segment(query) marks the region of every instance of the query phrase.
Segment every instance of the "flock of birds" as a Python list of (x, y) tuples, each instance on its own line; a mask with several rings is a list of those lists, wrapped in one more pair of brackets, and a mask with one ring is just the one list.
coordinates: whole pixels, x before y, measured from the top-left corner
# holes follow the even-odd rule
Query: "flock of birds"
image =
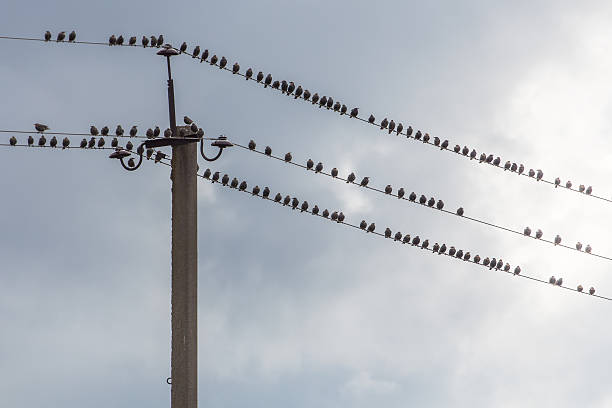
[[(541, 239), (543, 236), (543, 231), (539, 228), (535, 233), (534, 237), (537, 239)], [(561, 235), (556, 235), (554, 239), (554, 245), (560, 245), (562, 241)], [(525, 227), (523, 232), (525, 236), (532, 236), (532, 231), (530, 227)], [(588, 243), (584, 249), (585, 253), (592, 254), (592, 248)], [(583, 245), (581, 242), (577, 242), (575, 245), (576, 250), (582, 251)]]
[[(487, 267), (491, 270), (495, 269), (516, 275), (521, 274), (521, 268), (517, 265), (513, 270), (511, 265), (500, 258), (490, 257), (483, 258), (479, 255), (472, 256), (470, 252), (451, 246), (447, 247), (445, 243), (440, 244), (436, 242), (430, 247), (430, 242), (427, 238), (423, 240), (417, 235), (413, 237), (409, 234), (403, 234), (399, 231), (394, 233), (388, 226), (382, 234), (378, 234), (399, 243), (410, 245), (442, 255), (453, 257), (468, 262), (472, 262)], [(262, 189), (256, 184), (249, 193), (253, 196), (260, 196), (264, 199), (274, 201), (274, 202), (301, 212), (309, 212), (314, 215), (329, 219), (338, 223), (344, 223), (346, 217), (342, 211), (330, 212), (327, 208), (321, 212), (319, 206), (315, 205), (311, 208), (307, 201), (300, 202), (299, 198), (288, 195), (284, 196), (280, 193), (271, 197), (271, 190), (267, 186)], [(202, 175), (213, 183), (218, 183), (243, 192), (248, 192), (248, 185), (246, 181), (240, 181), (235, 177), (230, 180), (230, 176), (226, 174), (221, 175), (219, 171), (213, 172), (207, 168)], [(375, 233), (377, 225), (373, 222), (369, 223), (362, 219), (358, 228), (368, 233)], [(564, 279), (551, 277), (549, 282), (556, 286), (562, 286)], [(592, 286), (588, 291), (592, 296), (595, 290)], [(580, 284), (576, 290), (582, 292), (584, 288)], [(346, 224), (356, 227), (351, 224)]]
[[(417, 202), (417, 195), (414, 191), (408, 195), (407, 199), (412, 202), (418, 203), (425, 206), (434, 207), (441, 211), (444, 207), (444, 202), (440, 199), (437, 200), (433, 197), (428, 198), (424, 195), (419, 196)], [(354, 172), (351, 172), (346, 179), (339, 178), (342, 180), (346, 180), (346, 183), (357, 184), (363, 187), (367, 187), (370, 181), (369, 177), (363, 177), (359, 183), (356, 183), (356, 176)], [(324, 167), (321, 161), (316, 164), (316, 166), (312, 159), (308, 159), (305, 166), (299, 165), (317, 173), (324, 173)], [(384, 188), (384, 193), (388, 195), (393, 195), (399, 199), (403, 199), (406, 193), (404, 188), (398, 189), (395, 195), (393, 193), (393, 187), (389, 184)], [(255, 152), (257, 146), (255, 140), (250, 140), (248, 144), (248, 149)], [(291, 164), (293, 158), (290, 151), (284, 155), (284, 161)], [(266, 156), (277, 157), (272, 155), (272, 150), (270, 146), (266, 146), (263, 152)], [(334, 167), (329, 174), (334, 178), (338, 178), (339, 170)], [(464, 211), (463, 207), (459, 207), (456, 211), (457, 215), (462, 216), (464, 215)]]
[[(62, 31), (58, 33), (55, 41), (57, 42), (61, 42), (65, 41), (66, 37), (66, 31)], [(74, 42), (76, 39), (76, 33), (73, 29), (68, 36), (68, 42)], [(52, 35), (50, 31), (46, 31), (44, 35), (44, 40), (48, 42), (52, 40)]]

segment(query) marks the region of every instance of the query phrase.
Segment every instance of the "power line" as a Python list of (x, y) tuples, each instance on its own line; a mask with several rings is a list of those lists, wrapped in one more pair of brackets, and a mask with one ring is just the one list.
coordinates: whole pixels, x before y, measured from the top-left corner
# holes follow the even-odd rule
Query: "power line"
[[(145, 135), (138, 135), (132, 136), (128, 133), (119, 135), (110, 133), (106, 135), (99, 134), (93, 135), (90, 131), (90, 133), (61, 132), (53, 132), (45, 131), (43, 134), (45, 135), (72, 136), (81, 136), (88, 137), (86, 136), (103, 137), (118, 137), (123, 138), (146, 139), (152, 139)], [(24, 130), (0, 130), (0, 133), (17, 134), (30, 134), (34, 136), (40, 136), (41, 133), (34, 130), (30, 131)], [(209, 140), (217, 140), (217, 138), (207, 137), (203, 137), (198, 139)], [(163, 137), (163, 133), (162, 131), (159, 137)]]
[(385, 190), (370, 186), (371, 185), (362, 186), (358, 183), (347, 179), (337, 175), (336, 176), (323, 170), (317, 171), (314, 162), (311, 162), (311, 166), (301, 164), (291, 160), (287, 160), (271, 153), (269, 155), (264, 151), (257, 150), (255, 146), (252, 149), (236, 142), (232, 141), (233, 145), (250, 152), (257, 153), (264, 156), (311, 171), (316, 174), (320, 174), (341, 181), (354, 185), (366, 188), (366, 189), (380, 193), (386, 196), (396, 197), (404, 202), (408, 202), (423, 207), (438, 211), (485, 225), (491, 227), (521, 236), (550, 244), (554, 246), (569, 249), (577, 252), (607, 260), (612, 262), (612, 257), (585, 251), (561, 243), (557, 244), (552, 240), (548, 240), (544, 238), (539, 238), (523, 232), (465, 215), (463, 211), (463, 206), (460, 213), (441, 208), (436, 207), (436, 201), (430, 197), (431, 202), (419, 202), (416, 198), (412, 200), (404, 195), (400, 195), (396, 192), (386, 192)]
[[(336, 223), (380, 237), (387, 239), (393, 242), (425, 250), (433, 254), (443, 255), (486, 268), (490, 270), (494, 269), (501, 272), (551, 286), (555, 286), (560, 288), (578, 293), (591, 295), (604, 300), (611, 301), (611, 298), (593, 293), (592, 294), (584, 292), (582, 286), (575, 288), (556, 284), (552, 285), (547, 281), (533, 276), (523, 274), (520, 269), (512, 271), (509, 266), (499, 267), (491, 266), (492, 262), (488, 265), (480, 261), (481, 259), (479, 255), (466, 259), (466, 255), (459, 257), (459, 253), (464, 251), (458, 250), (452, 254), (450, 252), (442, 252), (434, 247), (425, 246), (425, 241), (419, 245), (420, 241), (414, 244), (414, 240), (417, 236), (413, 237), (413, 243), (410, 243), (410, 236), (408, 233), (399, 239), (391, 232), (380, 233), (374, 230), (370, 231), (362, 226), (353, 224), (344, 220), (340, 221), (331, 219)], [(307, 213), (323, 219), (329, 219), (329, 214), (326, 209), (322, 214), (320, 210), (314, 211), (314, 207), (310, 208), (303, 208), (298, 204), (293, 203), (295, 197), (291, 198), (291, 204), (286, 203), (286, 199), (277, 200), (276, 198), (271, 198), (271, 193), (264, 197), (262, 190), (257, 191), (253, 190), (249, 191), (246, 181), (235, 181), (229, 182), (229, 175), (225, 174), (227, 181), (222, 181), (220, 174), (216, 171), (216, 181), (215, 174), (211, 177), (212, 171), (207, 168), (203, 174), (196, 173), (198, 177), (224, 187), (244, 193), (253, 197), (261, 198), (267, 201), (291, 208), (300, 213)], [(169, 164), (160, 161), (158, 162), (170, 167)], [(404, 242), (406, 236), (409, 242)]]
[[(13, 36), (0, 36), (0, 40), (8, 40), (27, 41), (44, 42), (56, 44), (69, 44), (92, 45), (100, 45), (109, 46), (108, 42), (82, 41), (78, 40), (70, 41), (66, 40), (62, 41), (57, 41), (53, 39), (49, 40), (46, 40), (43, 38), (21, 37)], [(152, 46), (143, 47), (142, 44), (133, 44), (126, 43), (122, 44), (113, 44), (114, 47), (120, 47), (139, 48), (160, 48), (158, 47), (150, 47)]]
[[(612, 203), (612, 199), (606, 198), (592, 193), (592, 186), (586, 187), (582, 185), (575, 189), (569, 180), (565, 185), (543, 177), (538, 175), (539, 170), (526, 169), (524, 165), (508, 161), (502, 165), (500, 157), (486, 154), (481, 152), (479, 156), (475, 149), (470, 150), (466, 145), (462, 148), (459, 144), (451, 147), (449, 140), (442, 141), (437, 137), (431, 137), (428, 133), (424, 133), (417, 129), (415, 133), (410, 125), (406, 128), (399, 121), (396, 125), (393, 120), (389, 121), (387, 117), (378, 123), (372, 114), (368, 119), (357, 114), (353, 115), (350, 108), (338, 102), (333, 103), (333, 99), (324, 96), (326, 101), (332, 100), (332, 103), (322, 104), (323, 96), (314, 101), (314, 95), (305, 89), (298, 94), (294, 91), (289, 91), (287, 81), (268, 81), (256, 78), (250, 67), (251, 75), (244, 74), (239, 71), (240, 67), (237, 63), (230, 67), (226, 64), (222, 66), (217, 65), (217, 62), (210, 61), (206, 58), (201, 58), (199, 62), (207, 62), (207, 65), (217, 66), (223, 70), (257, 83), (267, 88), (292, 96), (294, 100), (300, 99), (325, 108), (330, 111), (338, 113), (342, 116), (355, 119), (367, 124), (380, 128), (380, 130), (404, 136), (408, 139), (417, 142), (468, 158), (476, 163), (484, 163), (513, 174), (526, 177), (536, 181), (604, 201)], [(197, 56), (186, 51), (181, 52), (197, 60)], [(210, 54), (206, 49), (206, 57)], [(393, 129), (389, 128), (393, 121)], [(402, 129), (407, 131), (400, 131), (400, 124)], [(287, 85), (287, 90), (282, 89)]]

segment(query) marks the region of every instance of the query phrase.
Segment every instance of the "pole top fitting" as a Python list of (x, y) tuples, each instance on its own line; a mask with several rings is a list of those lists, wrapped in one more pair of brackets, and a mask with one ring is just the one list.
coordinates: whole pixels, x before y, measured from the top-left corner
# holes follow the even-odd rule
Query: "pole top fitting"
[(180, 54), (178, 50), (174, 49), (170, 44), (164, 44), (162, 49), (156, 53), (159, 55), (167, 57), (175, 56)]

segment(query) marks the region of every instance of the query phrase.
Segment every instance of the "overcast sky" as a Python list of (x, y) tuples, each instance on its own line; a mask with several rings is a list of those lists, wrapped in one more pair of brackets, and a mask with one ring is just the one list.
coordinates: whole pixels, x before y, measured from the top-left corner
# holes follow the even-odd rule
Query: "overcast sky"
[[(202, 181), (198, 184), (199, 272), (199, 399), (201, 407), (543, 407), (611, 407), (610, 303), (404, 246)], [(602, 1), (401, 1), (118, 2), (4, 0), (0, 35), (35, 37), (75, 29), (79, 40), (106, 41), (110, 35), (159, 35), (177, 47), (182, 41), (248, 66), (359, 108), (362, 116), (388, 117), (456, 143), (543, 170), (547, 178), (594, 186), (594, 192), (610, 199), (612, 48), (612, 4)], [(137, 172), (127, 173), (103, 151), (2, 148), (0, 238), (0, 394), (7, 407), (168, 407), (170, 398), (170, 250), (170, 169), (146, 161)], [(345, 175), (352, 171), (381, 188), (388, 184), (444, 200), (449, 209), (464, 206), (467, 215), (520, 230), (541, 228), (549, 240), (559, 233), (567, 243), (590, 243), (596, 253), (612, 255), (607, 222), (612, 205), (513, 175), (398, 137), (283, 95), (184, 56), (173, 59), (178, 117), (189, 114), (211, 137), (223, 134), (244, 145), (251, 139), (303, 164), (309, 157)], [(30, 130), (34, 121), (48, 124), (54, 131), (87, 132), (90, 126), (167, 127), (166, 66), (154, 50), (2, 40), (0, 129)], [(599, 294), (612, 296), (612, 279), (607, 261), (565, 250), (377, 194), (234, 148), (211, 165), (200, 158), (200, 165), (325, 208), (343, 210), (349, 222), (375, 221), (378, 231), (388, 227), (486, 256), (501, 257), (535, 278), (562, 277), (567, 286), (594, 286)]]

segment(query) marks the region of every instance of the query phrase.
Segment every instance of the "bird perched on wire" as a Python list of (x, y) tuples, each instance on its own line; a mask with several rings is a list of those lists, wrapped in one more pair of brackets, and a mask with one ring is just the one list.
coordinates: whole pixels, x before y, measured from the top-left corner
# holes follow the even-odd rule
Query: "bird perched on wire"
[(334, 167), (331, 171), (331, 173), (332, 177), (336, 178), (338, 175), (338, 169)]
[(461, 207), (457, 209), (457, 215), (462, 216), (464, 215), (464, 209)]
[(256, 143), (252, 140), (250, 140), (248, 144), (249, 151), (250, 150), (255, 150), (256, 146)]
[(538, 229), (536, 232), (536, 237), (537, 239), (541, 239), (543, 235), (543, 233), (541, 229)]
[(220, 174), (218, 171), (214, 173), (212, 179), (213, 184), (214, 182), (218, 182), (220, 175)]
[(329, 216), (329, 211), (326, 209), (324, 209), (323, 213), (322, 211), (322, 215), (324, 218), (328, 218)]
[(56, 42), (61, 42), (65, 40), (66, 35), (65, 31), (60, 31), (62, 32), (59, 32), (57, 37)]
[(271, 148), (268, 146), (267, 145), (264, 151), (265, 155), (271, 156), (272, 152)]
[(559, 177), (557, 177), (556, 179), (555, 177), (554, 184), (555, 188), (556, 188), (560, 185), (561, 181)]
[(589, 253), (590, 255), (592, 251), (592, 250), (591, 246), (587, 244), (586, 249), (585, 247), (585, 252)]
[(531, 235), (531, 229), (529, 227), (525, 227), (524, 231), (524, 235), (529, 236)]
[(69, 35), (69, 42), (74, 42), (76, 38), (76, 33), (73, 29)]
[(264, 75), (262, 71), (259, 71), (256, 77), (256, 81), (259, 83), (264, 79)]
[(585, 194), (590, 195), (592, 194), (592, 186), (590, 186), (586, 188), (585, 193)]
[(109, 37), (109, 46), (113, 46), (116, 45), (117, 40), (114, 34)]
[(210, 65), (216, 65), (217, 61), (218, 63), (218, 58), (215, 53), (215, 55), (212, 56), (210, 60)]
[(521, 271), (521, 270), (520, 266), (516, 266), (513, 273), (515, 274), (513, 275), (519, 275)]
[(275, 202), (280, 202), (282, 199), (282, 195), (279, 193), (278, 192), (274, 199)]
[(411, 239), (411, 238), (410, 234), (406, 234), (403, 238), (401, 242), (404, 244), (409, 244)]
[(187, 43), (185, 42), (183, 42), (180, 47), (179, 51), (181, 52), (179, 53), (185, 53), (185, 52), (187, 48)]
[(402, 197), (405, 195), (405, 191), (404, 188), (400, 188), (397, 193), (397, 195), (398, 199), (404, 198)]
[(121, 125), (116, 126), (115, 135), (119, 137), (123, 136), (124, 132), (123, 127), (122, 129)]
[(124, 39), (122, 35), (119, 35), (119, 37), (117, 37), (117, 41), (116, 44), (120, 46), (123, 45)]
[(360, 186), (365, 187), (368, 185), (369, 181), (369, 177), (364, 177), (361, 182), (360, 185)]
[(208, 55), (209, 57), (209, 53), (208, 49), (205, 49), (202, 53), (200, 60), (200, 63), (207, 61)]
[(478, 255), (476, 255), (473, 260), (475, 264), (476, 262), (477, 264), (480, 263), (481, 257)]
[(508, 160), (504, 165), (504, 171), (510, 170), (511, 166), (511, 162)]
[(50, 128), (46, 125), (38, 123), (35, 123), (34, 126), (37, 131), (37, 132), (42, 133), (47, 130), (50, 130)]
[(319, 209), (318, 205), (315, 205), (312, 209), (312, 211), (311, 211), (313, 215), (318, 215), (319, 211)]
[(282, 80), (281, 83), (281, 90), (283, 94), (288, 92), (288, 82), (286, 80)]
[(133, 145), (131, 141), (128, 141), (126, 144), (126, 149), (131, 151), (133, 149)]
[(205, 179), (209, 179), (211, 174), (212, 174), (210, 169), (208, 168), (204, 171), (203, 176)]
[(393, 119), (389, 122), (388, 127), (388, 134), (391, 134), (395, 129), (396, 124), (395, 123)]
[(409, 200), (413, 202), (415, 201), (417, 197), (415, 192), (411, 192), (411, 194), (409, 196)]
[(62, 143), (62, 149), (66, 149), (70, 145), (70, 141), (68, 137), (64, 137)]
[(385, 188), (385, 190), (384, 190), (386, 194), (390, 194), (392, 193), (392, 189), (391, 185), (388, 184)]
[(561, 242), (561, 237), (558, 235), (557, 234), (554, 240), (554, 244), (556, 245), (559, 245)]
[(391, 238), (392, 233), (391, 229), (387, 227), (385, 230), (384, 234), (385, 238)]
[(265, 187), (262, 193), (262, 197), (264, 198), (268, 198), (269, 197), (270, 191), (268, 187)]
[(196, 45), (192, 53), (192, 58), (198, 58), (201, 50), (199, 45)]
[(145, 132), (147, 138), (150, 139), (154, 138), (154, 133), (153, 129), (149, 128), (148, 128), (146, 132), (146, 134)]
[(562, 286), (563, 280), (562, 278), (559, 278), (557, 279), (555, 284), (558, 286)]
[(444, 254), (446, 252), (447, 248), (446, 244), (442, 244), (439, 249), (438, 254)]
[(253, 187), (252, 191), (252, 195), (259, 195), (260, 189), (258, 185), (254, 186), (256, 187)]
[(443, 150), (447, 149), (449, 144), (449, 141), (448, 140), (444, 140), (441, 144), (440, 149)]
[[(141, 42), (142, 46), (146, 48), (149, 44), (149, 39), (148, 37), (143, 35), (142, 40), (141, 38)], [(151, 45), (154, 46), (156, 45)]]
[(304, 93), (304, 99), (308, 99), (306, 98), (306, 94), (303, 89), (302, 86), (299, 85), (295, 90), (294, 99), (300, 98)]
[(301, 206), (300, 208), (301, 212), (307, 211), (307, 210), (309, 206), (308, 202), (306, 201), (304, 201)]
[(9, 140), (9, 142), (11, 146), (15, 146), (17, 144), (17, 140), (15, 136), (12, 136)]
[(311, 170), (313, 168), (314, 164), (315, 163), (311, 160), (313, 159), (308, 159), (307, 164), (306, 162), (306, 166), (307, 170)]
[(419, 202), (421, 205), (425, 205), (427, 201), (427, 199), (425, 195), (421, 195), (419, 198)]
[(500, 165), (501, 159), (499, 156), (495, 158), (493, 162), (493, 165), (498, 166)]
[(323, 170), (323, 166), (321, 162), (318, 162), (315, 168), (315, 172), (318, 173), (322, 171)]
[(291, 200), (291, 198), (288, 194), (284, 199), (283, 201), (283, 205), (285, 206), (290, 204)]
[(375, 120), (375, 119), (374, 115), (371, 114), (368, 119), (368, 122), (372, 124), (374, 124)]
[(543, 174), (542, 170), (539, 170), (538, 168), (536, 176), (537, 181), (539, 181), (543, 178)]
[(222, 69), (227, 65), (227, 60), (223, 55), (219, 63), (219, 68)]
[(239, 191), (245, 191), (247, 187), (247, 185), (246, 181), (242, 181), (239, 186)]
[(172, 137), (172, 130), (170, 128), (166, 128), (168, 129), (165, 129), (164, 133), (164, 137), (167, 138)]
[(131, 46), (135, 46), (137, 40), (136, 36), (131, 36), (133, 37), (130, 37), (129, 41), (129, 45)]
[(357, 107), (355, 107), (351, 109), (350, 113), (350, 117), (353, 118), (357, 117), (359, 113), (359, 108)]
[[(327, 96), (322, 96), (319, 101), (319, 109), (327, 103)], [(315, 99), (313, 96), (313, 103)], [(315, 96), (318, 96), (316, 93)]]
[(38, 145), (41, 146), (45, 146), (46, 142), (46, 138), (45, 138), (44, 134), (39, 138)]
[(332, 108), (333, 106), (333, 99), (332, 97), (328, 97), (326, 104), (326, 106), (328, 110)]
[(264, 84), (264, 88), (267, 88), (272, 82), (272, 78), (271, 74), (269, 74), (265, 77)]
[(226, 174), (225, 173), (221, 180), (223, 185), (224, 185), (224, 186), (228, 184), (229, 180), (229, 176)]
[(184, 116), (183, 120), (186, 125), (190, 125), (194, 122), (193, 121), (190, 117), (186, 116)]
[(582, 247), (582, 243), (581, 242), (577, 242), (575, 246), (578, 251), (581, 251)]
[(245, 79), (247, 80), (251, 78), (252, 78), (253, 72), (252, 68), (248, 68), (245, 74)]
[(595, 293), (595, 288), (593, 287), (592, 286), (589, 290), (589, 294), (592, 295), (596, 294)]
[(380, 128), (381, 130), (387, 128), (387, 127), (389, 123), (388, 119), (386, 118), (385, 118), (381, 121), (380, 126)]
[(83, 138), (80, 143), (80, 148), (83, 148), (87, 147), (87, 142), (86, 138)]
[(135, 137), (137, 134), (137, 126), (135, 125), (133, 126), (132, 126), (129, 133), (130, 135), (130, 137)]
[(98, 139), (98, 143), (97, 144), (98, 148), (102, 148), (105, 144), (105, 139), (101, 137), (101, 138)]
[(413, 246), (417, 246), (420, 242), (420, 238), (418, 235), (416, 236), (412, 239), (412, 244)]
[(436, 202), (434, 198), (432, 197), (428, 200), (427, 204), (429, 207), (433, 207), (434, 206)]
[(368, 226), (367, 231), (370, 232), (374, 232), (375, 230), (375, 223), (372, 223)]
[(295, 196), (292, 200), (291, 206), (292, 204), (292, 209), (294, 209), (294, 210), (298, 207), (299, 203), (299, 201)]
[(44, 38), (46, 42), (47, 40), (47, 42), (51, 40), (52, 36), (51, 32), (47, 30), (45, 33)]
[(338, 215), (339, 215), (337, 211), (333, 211), (335, 212), (332, 212), (331, 216), (331, 220), (336, 221), (337, 221), (338, 217)]
[(88, 144), (88, 148), (94, 148), (96, 143), (96, 141), (95, 137), (91, 137)]
[(523, 164), (520, 164), (518, 168), (518, 173), (519, 175), (523, 174), (525, 168)]
[(295, 84), (293, 81), (290, 81), (288, 85), (287, 92), (286, 90), (287, 95), (291, 95), (294, 91), (296, 89)]
[(346, 183), (353, 183), (355, 181), (356, 177), (354, 173), (352, 172), (351, 172), (348, 177), (346, 181)]
[(240, 66), (237, 62), (233, 64), (232, 71), (233, 74), (237, 74), (238, 73), (240, 69)]
[(442, 210), (444, 206), (444, 204), (442, 200), (438, 200), (437, 204), (436, 205), (437, 209)]
[(289, 152), (285, 154), (284, 160), (287, 162), (291, 162), (292, 158), (291, 152)]

